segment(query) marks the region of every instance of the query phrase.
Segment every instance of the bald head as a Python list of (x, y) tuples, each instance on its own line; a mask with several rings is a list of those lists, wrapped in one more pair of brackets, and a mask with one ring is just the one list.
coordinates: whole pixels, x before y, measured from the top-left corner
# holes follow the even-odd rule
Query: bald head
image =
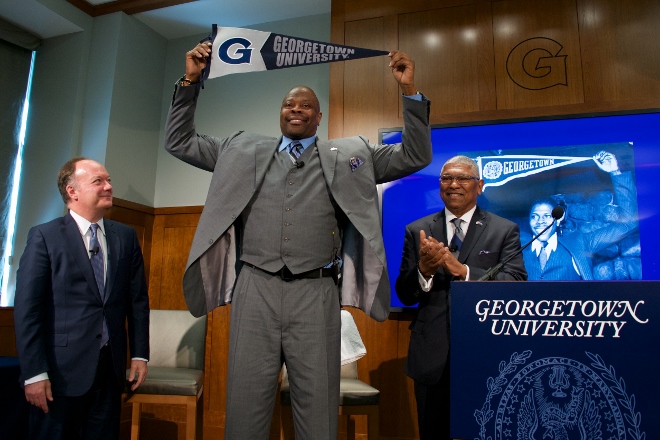
[(320, 105), (317, 97), (313, 90), (305, 86), (297, 86), (290, 90), (284, 98), (282, 102), (280, 117), (280, 126), (283, 135), (291, 139), (302, 139), (314, 136), (322, 118), (322, 114), (320, 111)]

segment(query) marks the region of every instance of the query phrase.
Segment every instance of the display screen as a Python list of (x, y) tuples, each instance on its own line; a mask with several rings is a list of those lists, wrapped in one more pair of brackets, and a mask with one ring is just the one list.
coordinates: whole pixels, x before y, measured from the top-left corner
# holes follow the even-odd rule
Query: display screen
[[(660, 174), (660, 113), (650, 112), (634, 114), (491, 122), (468, 125), (437, 125), (432, 127), (433, 161), (429, 166), (410, 176), (382, 186), (383, 231), (392, 291), (392, 308), (403, 307), (396, 295), (394, 288), (400, 265), (406, 224), (444, 209), (440, 196), (438, 176), (445, 161), (455, 155), (465, 155), (477, 160), (485, 189), (477, 202), (479, 207), (518, 223), (522, 246), (531, 240), (544, 224), (543, 216), (549, 205), (562, 206), (565, 216), (549, 230), (555, 238), (547, 241), (554, 250), (544, 269), (539, 267), (538, 254), (544, 249), (539, 243), (527, 247), (523, 253), (530, 280), (660, 280), (660, 270), (654, 253), (660, 241), (660, 234), (655, 226), (660, 218), (660, 200), (656, 194)], [(380, 143), (388, 144), (401, 142), (401, 128), (379, 130)]]

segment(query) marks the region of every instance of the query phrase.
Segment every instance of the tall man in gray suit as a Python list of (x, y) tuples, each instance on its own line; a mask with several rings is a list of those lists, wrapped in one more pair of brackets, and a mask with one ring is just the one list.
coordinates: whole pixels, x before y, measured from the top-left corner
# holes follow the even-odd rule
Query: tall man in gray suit
[(232, 302), (230, 334), (225, 438), (229, 440), (259, 440), (268, 438), (279, 372), (285, 361), (289, 372), (296, 439), (333, 440), (337, 438), (340, 356), (340, 303), (338, 277), (341, 284), (341, 305), (358, 307), (380, 322), (388, 317), (390, 294), (381, 229), (376, 185), (403, 177), (428, 165), (432, 157), (428, 118), (430, 102), (414, 88), (414, 64), (404, 52), (390, 52), (390, 68), (402, 91), (405, 128), (401, 145), (371, 145), (362, 137), (322, 141), (315, 136), (322, 116), (317, 96), (307, 87), (295, 87), (285, 95), (280, 112), (281, 137), (269, 137), (240, 131), (222, 139), (195, 133), (194, 114), (200, 88), (199, 79), (211, 51), (211, 43), (201, 43), (186, 54), (186, 74), (177, 84), (167, 122), (166, 149), (175, 156), (196, 167), (213, 172), (207, 200), (196, 231), (183, 280), (185, 298), (192, 314), (198, 316)]
[(403, 304), (410, 306), (419, 303), (417, 316), (410, 325), (411, 335), (405, 373), (413, 379), (417, 406), (420, 440), (449, 440), (449, 380), (450, 286), (452, 281), (478, 280), (492, 267), (517, 252), (517, 256), (507, 263), (496, 276), (495, 280), (527, 280), (527, 275), (520, 252), (519, 227), (514, 223), (477, 207), (477, 198), (482, 192), (484, 182), (480, 179), (477, 164), (467, 156), (455, 156), (444, 164), (440, 177), (440, 195), (446, 207), (441, 211), (417, 220), (406, 227), (400, 274), (396, 281), (395, 289)]

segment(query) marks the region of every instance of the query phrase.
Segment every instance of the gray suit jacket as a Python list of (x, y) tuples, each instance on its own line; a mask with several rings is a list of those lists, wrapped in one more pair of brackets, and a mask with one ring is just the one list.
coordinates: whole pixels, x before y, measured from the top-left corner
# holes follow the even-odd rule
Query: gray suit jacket
[[(269, 161), (280, 142), (280, 138), (240, 132), (223, 139), (195, 133), (194, 114), (200, 86), (177, 87), (167, 119), (165, 149), (176, 157), (198, 168), (213, 172), (211, 184), (190, 252), (183, 281), (184, 294), (189, 309), (194, 316), (204, 315), (217, 307), (231, 302), (234, 285), (240, 266), (236, 221), (264, 178)], [(405, 98), (403, 103), (404, 127), (402, 144), (373, 146), (363, 137), (355, 137), (316, 142), (326, 184), (340, 209), (348, 216), (349, 224), (343, 232), (342, 305), (357, 307), (380, 322), (389, 316), (390, 292), (381, 227), (378, 195), (376, 185), (398, 179), (425, 167), (432, 161), (432, 151), (428, 119), (430, 104), (428, 100), (418, 101)], [(352, 157), (360, 158), (363, 164), (352, 172), (349, 162)]]

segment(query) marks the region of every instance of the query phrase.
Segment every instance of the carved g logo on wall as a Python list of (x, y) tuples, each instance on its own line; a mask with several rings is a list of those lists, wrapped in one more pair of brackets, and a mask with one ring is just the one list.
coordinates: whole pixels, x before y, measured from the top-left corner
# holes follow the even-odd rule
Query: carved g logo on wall
[(508, 56), (506, 66), (508, 75), (514, 83), (523, 88), (531, 90), (539, 90), (548, 88), (558, 85), (567, 85), (566, 55), (559, 55), (564, 46), (553, 40), (542, 36), (523, 41), (513, 48)]
[[(252, 50), (250, 47), (252, 43), (248, 39), (237, 37), (235, 38), (229, 38), (221, 44), (218, 50), (218, 56), (220, 60), (228, 64), (236, 65), (239, 64), (249, 64), (251, 60)], [(239, 47), (234, 48), (235, 45)]]

